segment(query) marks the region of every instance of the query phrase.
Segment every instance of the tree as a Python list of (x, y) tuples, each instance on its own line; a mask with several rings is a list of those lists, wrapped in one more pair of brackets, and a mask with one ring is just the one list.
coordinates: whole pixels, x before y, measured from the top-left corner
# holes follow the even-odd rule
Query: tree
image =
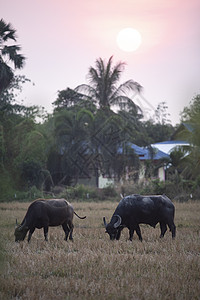
[(117, 85), (120, 79), (121, 74), (124, 69), (125, 63), (119, 62), (112, 68), (113, 57), (111, 56), (108, 61), (107, 64), (100, 58), (96, 60), (96, 68), (92, 67), (89, 68), (88, 79), (89, 77), (89, 84), (84, 84), (80, 85), (75, 89), (77, 92), (81, 92), (85, 93), (86, 97), (90, 99), (96, 103), (100, 108), (104, 110), (106, 109), (110, 109), (112, 105), (118, 105), (122, 108), (127, 106), (131, 107), (135, 107), (138, 112), (138, 108), (134, 103), (127, 95), (127, 92), (136, 91), (140, 92), (142, 88), (138, 83), (132, 80), (129, 80), (122, 84), (118, 86)]
[(9, 45), (9, 41), (11, 40), (15, 42), (16, 42), (16, 29), (15, 31), (10, 23), (6, 24), (6, 23), (2, 18), (0, 21), (0, 94), (9, 86), (14, 76), (14, 74), (13, 70), (9, 64), (7, 63), (7, 59), (9, 63), (14, 64), (14, 69), (21, 69), (24, 65), (25, 61), (25, 57), (22, 55), (18, 53), (21, 49), (22, 48), (18, 45)]
[(89, 139), (89, 135), (88, 131), (90, 126), (90, 124), (93, 120), (93, 114), (89, 111), (85, 109), (79, 108), (81, 109), (68, 110), (64, 109), (59, 111), (54, 115), (55, 133), (55, 144), (52, 148), (51, 152), (51, 156), (53, 152), (59, 164), (55, 165), (49, 159), (48, 163), (48, 167), (51, 169), (51, 173), (55, 183), (61, 182), (67, 184), (69, 184), (72, 179), (76, 182), (81, 174), (87, 173), (85, 163), (85, 158), (83, 158), (84, 150), (88, 147)]
[(155, 117), (156, 123), (164, 125), (169, 124), (171, 124), (171, 121), (169, 119), (170, 115), (167, 111), (168, 107), (166, 104), (166, 102), (162, 101), (164, 102), (159, 103), (155, 111)]
[(174, 127), (171, 125), (171, 121), (169, 119), (170, 114), (167, 111), (168, 107), (165, 102), (162, 102), (158, 104), (158, 105), (154, 115), (152, 119), (147, 120), (144, 124), (145, 129), (148, 136), (148, 142), (149, 144), (153, 143), (160, 142), (167, 140), (169, 140), (172, 135), (174, 131)]
[[(184, 108), (182, 113), (181, 114), (181, 118), (183, 122), (186, 122), (189, 127), (183, 127), (183, 129), (179, 134), (179, 138), (183, 139), (189, 142), (191, 146), (182, 147), (186, 154), (187, 154), (183, 159), (182, 165), (184, 162), (184, 169), (182, 173), (182, 175), (186, 177), (187, 178), (195, 180), (196, 178), (200, 176), (200, 95), (198, 95), (192, 99), (189, 106)], [(190, 130), (187, 129), (190, 128)]]
[(198, 118), (200, 114), (200, 95), (198, 94), (191, 100), (189, 106), (184, 107), (183, 111), (181, 113), (181, 121), (184, 122), (192, 122), (194, 118), (195, 119), (199, 119)]
[(67, 89), (59, 91), (58, 94), (58, 96), (55, 102), (51, 103), (55, 106), (54, 112), (59, 111), (63, 109), (72, 109), (72, 110), (76, 107), (82, 108), (86, 108), (91, 111), (93, 112), (96, 108), (94, 104), (83, 94), (79, 93), (73, 89), (67, 88)]
[(12, 147), (12, 154), (11, 158), (13, 159), (13, 166), (16, 173), (15, 176), (15, 181), (18, 176), (20, 184), (23, 188), (34, 185), (40, 189), (49, 173), (46, 169), (47, 155), (48, 139), (39, 131), (39, 127), (30, 119), (25, 119), (14, 128), (15, 134), (11, 145)]
[(30, 109), (31, 108), (28, 108), (22, 104), (20, 104), (16, 103), (16, 98), (22, 91), (22, 85), (26, 83), (31, 81), (28, 79), (23, 75), (14, 75), (12, 81), (8, 88), (3, 90), (0, 94), (0, 119), (2, 120), (6, 119), (12, 114), (19, 114), (23, 113), (26, 114), (26, 111)]
[(1, 157), (1, 165), (4, 166), (4, 161), (11, 162), (11, 157), (13, 152), (12, 145), (13, 138), (15, 137), (15, 127), (26, 119), (29, 119), (33, 121), (37, 118), (43, 116), (44, 118), (44, 113), (41, 107), (36, 106), (32, 106), (28, 107), (23, 105), (16, 102), (16, 96), (17, 98), (22, 90), (22, 86), (27, 82), (31, 81), (23, 75), (14, 75), (12, 81), (7, 89), (4, 89), (0, 95), (0, 153), (4, 148), (3, 154)]

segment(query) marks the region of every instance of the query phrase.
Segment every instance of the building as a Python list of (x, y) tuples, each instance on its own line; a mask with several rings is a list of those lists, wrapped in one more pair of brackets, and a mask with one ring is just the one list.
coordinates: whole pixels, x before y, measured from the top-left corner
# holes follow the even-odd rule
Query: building
[[(139, 182), (144, 181), (147, 169), (147, 165), (152, 164), (156, 172), (152, 178), (153, 179), (158, 179), (162, 181), (165, 181), (165, 168), (166, 164), (170, 159), (170, 158), (169, 154), (164, 152), (157, 148), (152, 145), (152, 147), (140, 147), (134, 144), (130, 143), (129, 145), (131, 149), (133, 149), (136, 155), (138, 155), (140, 161), (139, 178)], [(108, 185), (113, 184), (115, 183), (115, 179), (100, 175), (99, 180), (99, 188), (102, 188)], [(119, 148), (118, 154), (122, 153), (122, 148)], [(128, 169), (126, 179), (128, 180), (129, 176), (128, 173)]]

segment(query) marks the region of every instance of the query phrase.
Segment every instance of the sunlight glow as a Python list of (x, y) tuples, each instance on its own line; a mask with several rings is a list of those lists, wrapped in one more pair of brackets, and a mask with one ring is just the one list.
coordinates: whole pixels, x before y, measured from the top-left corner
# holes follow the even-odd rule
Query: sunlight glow
[(131, 52), (137, 50), (141, 44), (142, 40), (141, 35), (138, 31), (138, 30), (131, 28), (124, 28), (118, 33), (117, 38), (117, 43), (120, 49), (124, 51)]

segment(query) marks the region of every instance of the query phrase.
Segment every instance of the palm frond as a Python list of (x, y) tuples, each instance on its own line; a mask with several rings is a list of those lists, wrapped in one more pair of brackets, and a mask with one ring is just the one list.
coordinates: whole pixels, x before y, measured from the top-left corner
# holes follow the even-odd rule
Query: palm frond
[(113, 97), (117, 97), (120, 94), (127, 94), (127, 93), (136, 91), (141, 92), (142, 88), (138, 83), (132, 80), (129, 80), (125, 82), (118, 87), (115, 91), (113, 95)]
[(119, 62), (114, 68), (110, 77), (110, 83), (114, 85), (115, 83), (119, 81), (121, 74), (122, 73), (124, 69), (125, 63), (121, 62)]
[(97, 69), (91, 67), (89, 70), (88, 76), (89, 82), (89, 83), (95, 87), (97, 87), (99, 85), (99, 81), (101, 77), (99, 76), (98, 71), (99, 70), (95, 70)]
[[(95, 65), (96, 63), (96, 69), (98, 76), (99, 77), (100, 77), (104, 76), (105, 70), (104, 62), (100, 57), (98, 60), (97, 58)], [(92, 69), (96, 70), (93, 68), (92, 68)]]
[(5, 63), (1, 61), (0, 62), (0, 93), (5, 89), (3, 88), (8, 87), (12, 80), (14, 76), (12, 69)]
[(1, 66), (0, 73), (0, 93), (8, 87), (12, 80), (14, 76), (12, 68), (7, 64), (6, 59), (9, 59), (9, 63), (14, 63), (14, 68), (16, 69), (20, 69), (24, 66), (25, 58), (25, 57), (17, 52), (21, 50), (21, 47), (18, 45), (13, 45), (9, 46), (4, 44), (10, 39), (16, 41), (16, 32), (12, 27), (10, 23), (6, 24), (6, 23), (2, 18), (0, 21), (0, 68)]
[(0, 41), (1, 39), (5, 42), (9, 39), (11, 39), (15, 41), (16, 41), (16, 30), (13, 29), (11, 24), (10, 23), (6, 24), (6, 23), (2, 18), (0, 21)]
[(96, 90), (91, 86), (86, 84), (82, 84), (78, 86), (74, 89), (77, 92), (84, 93), (84, 94), (87, 98), (89, 100), (93, 99), (93, 101), (95, 96), (96, 98)]

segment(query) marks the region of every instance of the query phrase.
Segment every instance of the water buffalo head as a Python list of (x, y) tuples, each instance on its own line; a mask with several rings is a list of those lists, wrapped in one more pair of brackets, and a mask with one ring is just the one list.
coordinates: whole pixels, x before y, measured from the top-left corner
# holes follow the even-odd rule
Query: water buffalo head
[(103, 221), (106, 229), (106, 233), (110, 234), (109, 235), (111, 240), (115, 240), (117, 237), (117, 236), (121, 222), (122, 221), (120, 216), (118, 215), (114, 215), (111, 220), (111, 222), (107, 224), (105, 218), (106, 217), (103, 217)]
[(28, 229), (27, 225), (26, 227), (26, 222), (22, 225), (18, 225), (16, 224), (14, 235), (15, 235), (15, 242), (23, 241), (25, 239)]

